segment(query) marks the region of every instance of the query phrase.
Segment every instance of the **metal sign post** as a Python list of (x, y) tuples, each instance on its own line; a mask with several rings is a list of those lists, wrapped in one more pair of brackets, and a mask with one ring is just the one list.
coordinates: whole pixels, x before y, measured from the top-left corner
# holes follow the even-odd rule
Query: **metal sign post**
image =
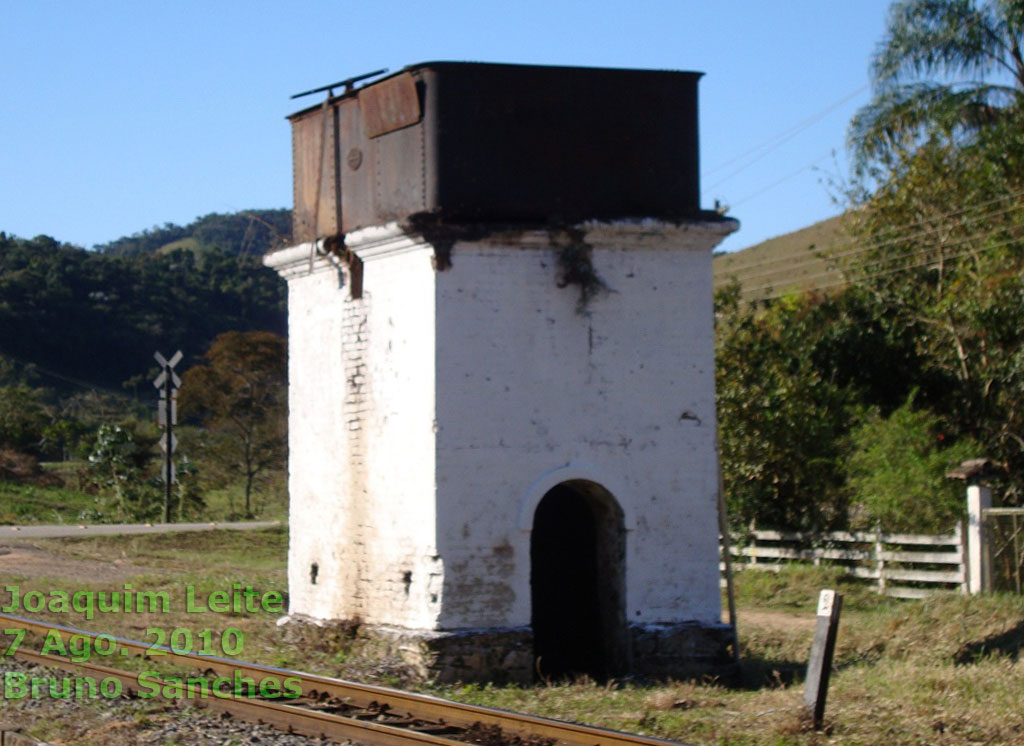
[(164, 455), (164, 462), (162, 470), (162, 476), (165, 486), (163, 512), (163, 523), (170, 523), (170, 511), (172, 488), (175, 478), (173, 455), (178, 442), (172, 430), (177, 423), (177, 391), (181, 384), (181, 380), (173, 370), (183, 357), (183, 353), (179, 350), (168, 360), (158, 351), (153, 356), (163, 371), (152, 381), (160, 393), (157, 418), (159, 426), (163, 427), (165, 431), (159, 442)]

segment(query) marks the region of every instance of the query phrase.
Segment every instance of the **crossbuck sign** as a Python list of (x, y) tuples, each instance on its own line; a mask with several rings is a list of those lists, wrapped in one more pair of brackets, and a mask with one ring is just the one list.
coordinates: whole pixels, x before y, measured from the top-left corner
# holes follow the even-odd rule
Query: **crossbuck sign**
[(173, 456), (177, 443), (173, 430), (177, 422), (177, 391), (182, 382), (178, 375), (174, 372), (174, 368), (181, 360), (184, 354), (179, 350), (168, 360), (158, 351), (153, 356), (161, 368), (161, 372), (153, 381), (154, 385), (159, 391), (160, 398), (158, 403), (157, 422), (165, 430), (159, 442), (164, 455), (162, 477), (165, 484), (163, 519), (165, 523), (170, 523), (170, 507), (172, 486), (175, 480)]

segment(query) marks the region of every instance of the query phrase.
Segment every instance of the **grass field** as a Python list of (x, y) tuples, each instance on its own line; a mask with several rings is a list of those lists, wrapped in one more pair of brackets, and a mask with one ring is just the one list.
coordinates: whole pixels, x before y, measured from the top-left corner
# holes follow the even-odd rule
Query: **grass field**
[(0, 525), (27, 524), (51, 524), (78, 523), (83, 512), (94, 509), (96, 505), (95, 497), (83, 491), (69, 487), (61, 486), (22, 484), (12, 482), (0, 481)]
[[(0, 480), (0, 525), (107, 523), (122, 522), (115, 514), (106, 512), (102, 496), (87, 491), (78, 485), (75, 471), (65, 466), (61, 469), (47, 468), (62, 475), (65, 484), (26, 484)], [(187, 520), (244, 520), (244, 496), (241, 484), (208, 491), (203, 495), (205, 507), (199, 516), (189, 516)], [(253, 499), (254, 516), (261, 520), (287, 520), (287, 499), (286, 474), (282, 471), (269, 474)]]
[[(739, 618), (743, 668), (736, 680), (713, 679), (667, 682), (619, 681), (601, 685), (582, 679), (571, 684), (504, 687), (471, 685), (425, 688), (441, 696), (654, 735), (695, 744), (748, 744), (752, 746), (823, 744), (1024, 744), (1024, 713), (1020, 705), (1024, 684), (1024, 664), (1017, 659), (1024, 640), (1024, 598), (1008, 596), (945, 597), (918, 603), (882, 599), (862, 587), (842, 582), (826, 568), (792, 568), (780, 574), (745, 572), (738, 577)], [(135, 589), (166, 590), (173, 600), (169, 614), (107, 614), (88, 622), (75, 614), (39, 613), (61, 622), (138, 639), (150, 628), (239, 629), (244, 635), (244, 650), (238, 657), (281, 666), (392, 685), (402, 683), (397, 671), (340, 651), (282, 642), (277, 613), (192, 614), (184, 612), (184, 587), (191, 584), (199, 597), (237, 582), (261, 590), (285, 590), (286, 529), (258, 531), (39, 541), (46, 555), (20, 565), (21, 573), (5, 571), (4, 582), (28, 590), (121, 590), (128, 581)], [(837, 587), (846, 595), (824, 732), (809, 731), (799, 716), (803, 669), (809, 651), (817, 592), (823, 587)], [(36, 722), (37, 732), (54, 739), (60, 732), (51, 719)], [(145, 717), (174, 718), (173, 711), (156, 710)], [(4, 702), (0, 718), (6, 718), (15, 704)], [(17, 713), (19, 717), (35, 717), (34, 710)]]
[(741, 298), (746, 301), (775, 297), (786, 293), (837, 286), (842, 280), (842, 275), (826, 257), (835, 249), (848, 241), (841, 228), (841, 217), (833, 217), (791, 233), (776, 237), (739, 251), (715, 255), (713, 262), (713, 287), (717, 290), (735, 279), (741, 284)]

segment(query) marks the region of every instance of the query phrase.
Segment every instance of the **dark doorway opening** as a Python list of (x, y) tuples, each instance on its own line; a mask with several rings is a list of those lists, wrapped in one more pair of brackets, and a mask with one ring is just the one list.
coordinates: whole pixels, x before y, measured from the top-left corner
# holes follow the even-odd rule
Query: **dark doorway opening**
[(537, 675), (542, 679), (565, 678), (584, 674), (601, 681), (628, 671), (629, 663), (628, 639), (625, 621), (625, 530), (622, 510), (612, 495), (598, 484), (581, 479), (560, 483), (547, 492), (536, 509), (531, 537), (531, 619)]

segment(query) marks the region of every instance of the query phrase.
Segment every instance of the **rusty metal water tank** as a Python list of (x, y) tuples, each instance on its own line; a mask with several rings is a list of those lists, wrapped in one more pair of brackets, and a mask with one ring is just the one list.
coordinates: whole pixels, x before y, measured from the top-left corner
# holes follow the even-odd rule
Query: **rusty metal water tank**
[(586, 219), (644, 217), (683, 219), (699, 215), (697, 85), (700, 73), (689, 72), (447, 62), (429, 62), (409, 66), (399, 72), (291, 115), (294, 168), (294, 237), (300, 241), (350, 232), (362, 227), (426, 215), (445, 223), (509, 223), (564, 224)]

